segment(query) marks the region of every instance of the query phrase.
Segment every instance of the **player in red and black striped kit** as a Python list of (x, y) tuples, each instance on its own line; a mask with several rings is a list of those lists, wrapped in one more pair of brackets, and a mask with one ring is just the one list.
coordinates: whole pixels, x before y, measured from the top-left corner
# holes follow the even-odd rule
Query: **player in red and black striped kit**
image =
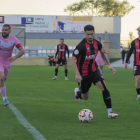
[[(64, 43), (64, 39), (62, 38), (60, 39), (60, 43), (61, 44), (57, 45), (57, 50), (55, 55), (55, 59), (56, 58), (58, 54), (58, 58), (56, 64), (55, 73), (55, 77), (52, 79), (55, 80), (57, 79), (58, 69), (61, 62), (62, 62), (63, 66), (64, 66), (65, 74), (65, 80), (68, 80), (67, 76), (68, 72), (67, 67), (67, 61), (69, 61), (69, 50), (67, 45), (65, 44)], [(66, 50), (68, 54), (68, 57), (66, 61), (66, 58)]]
[(131, 42), (131, 48), (130, 48), (128, 53), (127, 56), (125, 66), (126, 70), (127, 68), (127, 64), (131, 55), (133, 52), (134, 50), (134, 73), (136, 84), (135, 83), (136, 89), (138, 96), (136, 100), (140, 100), (140, 27), (137, 28), (139, 37)]
[[(71, 63), (72, 67), (73, 68), (76, 75), (76, 81), (78, 82), (80, 89), (80, 90), (77, 88), (75, 88), (75, 98), (77, 101), (81, 99), (86, 100), (88, 99), (89, 95), (89, 90), (91, 86), (92, 83), (98, 86), (102, 92), (104, 101), (106, 105), (108, 113), (108, 117), (111, 118), (115, 118), (119, 115), (113, 112), (112, 111), (111, 99), (110, 94), (105, 84), (105, 82), (100, 73), (97, 66), (95, 59), (98, 52), (99, 51), (103, 59), (111, 70), (113, 74), (116, 72), (114, 68), (112, 67), (111, 66), (103, 51), (101, 43), (94, 39), (95, 32), (94, 31), (94, 26), (90, 25), (86, 25), (84, 29), (84, 33), (86, 38), (81, 41), (76, 47), (74, 51), (73, 50), (73, 55), (71, 59)], [(77, 60), (77, 64), (76, 62)]]

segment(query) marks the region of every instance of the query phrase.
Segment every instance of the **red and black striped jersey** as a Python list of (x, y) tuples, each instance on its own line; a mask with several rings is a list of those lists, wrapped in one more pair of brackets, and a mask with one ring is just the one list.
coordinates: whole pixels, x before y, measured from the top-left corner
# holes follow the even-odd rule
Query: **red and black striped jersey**
[(61, 44), (57, 45), (57, 50), (55, 55), (55, 59), (58, 53), (58, 59), (66, 59), (66, 50), (68, 54), (68, 59), (69, 57), (69, 50), (67, 45), (66, 44), (60, 45)]
[(94, 38), (93, 44), (89, 44), (86, 39), (86, 38), (82, 40), (79, 44), (79, 46), (78, 44), (73, 52), (73, 56), (77, 58), (77, 67), (82, 77), (85, 78), (91, 76), (91, 75), (95, 70), (96, 72), (97, 66), (96, 61), (95, 61), (97, 53), (99, 52), (97, 51), (102, 49), (102, 44), (96, 40)]
[(140, 65), (140, 41), (138, 38), (134, 40), (131, 42), (131, 47), (127, 55), (126, 62), (127, 64), (129, 60), (131, 55), (133, 52), (134, 50), (134, 66)]

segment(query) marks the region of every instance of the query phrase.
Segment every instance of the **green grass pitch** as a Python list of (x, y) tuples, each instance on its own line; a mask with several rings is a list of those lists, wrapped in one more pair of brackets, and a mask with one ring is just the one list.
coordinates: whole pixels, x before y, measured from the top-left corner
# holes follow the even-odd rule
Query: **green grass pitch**
[[(131, 69), (116, 68), (116, 74), (112, 75), (110, 70), (106, 67), (104, 67), (104, 77), (107, 86), (111, 94), (113, 109), (113, 111), (119, 114), (118, 119), (109, 119), (107, 115), (107, 111), (103, 99), (102, 94), (98, 87), (93, 85), (90, 90), (90, 95), (87, 101), (82, 100), (79, 102), (74, 101), (74, 88), (77, 87), (77, 83), (75, 81), (75, 75), (71, 67), (68, 67), (68, 81), (64, 81), (64, 71), (63, 67), (59, 67), (58, 80), (54, 81), (52, 79), (54, 76), (54, 71), (55, 67), (43, 66), (12, 66), (10, 72), (9, 76), (6, 82), (7, 90), (7, 95), (9, 102), (13, 104), (24, 116), (29, 122), (33, 126), (48, 140), (140, 140), (140, 101), (135, 100), (137, 96), (135, 86), (135, 80), (133, 74), (133, 70)], [(20, 124), (13, 113), (9, 107), (4, 107), (2, 97), (0, 103), (0, 140), (34, 140), (33, 136)], [(81, 123), (78, 119), (78, 112), (83, 109), (90, 109), (93, 113), (94, 117), (91, 123)]]

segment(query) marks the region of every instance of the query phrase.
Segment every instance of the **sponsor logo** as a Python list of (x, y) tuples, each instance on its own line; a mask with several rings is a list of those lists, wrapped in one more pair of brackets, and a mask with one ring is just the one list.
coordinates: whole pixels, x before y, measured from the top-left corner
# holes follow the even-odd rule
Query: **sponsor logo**
[(59, 51), (64, 51), (64, 49), (60, 49)]
[(136, 43), (136, 46), (138, 46), (138, 43)]
[(74, 52), (75, 55), (78, 55), (79, 54), (79, 50), (76, 49)]
[(95, 55), (89, 55), (91, 56), (86, 56), (85, 60), (86, 59), (94, 59), (95, 57)]
[(22, 17), (21, 20), (21, 24), (34, 24), (34, 18), (32, 17)]
[(4, 16), (0, 16), (0, 23), (4, 23)]
[(140, 49), (136, 49), (136, 52), (140, 52)]

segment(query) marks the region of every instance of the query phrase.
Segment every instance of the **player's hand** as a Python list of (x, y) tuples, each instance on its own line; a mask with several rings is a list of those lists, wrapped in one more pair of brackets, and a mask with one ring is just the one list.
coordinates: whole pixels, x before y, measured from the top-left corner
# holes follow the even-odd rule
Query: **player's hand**
[(9, 56), (8, 61), (12, 63), (16, 58), (14, 57), (10, 57)]
[(116, 71), (112, 66), (109, 66), (109, 68), (112, 72), (113, 76), (116, 72)]
[(127, 63), (125, 63), (125, 69), (127, 69)]
[(67, 63), (69, 60), (69, 58), (67, 58)]
[(81, 75), (79, 73), (77, 76), (76, 74), (75, 80), (79, 83), (81, 83), (82, 79)]

